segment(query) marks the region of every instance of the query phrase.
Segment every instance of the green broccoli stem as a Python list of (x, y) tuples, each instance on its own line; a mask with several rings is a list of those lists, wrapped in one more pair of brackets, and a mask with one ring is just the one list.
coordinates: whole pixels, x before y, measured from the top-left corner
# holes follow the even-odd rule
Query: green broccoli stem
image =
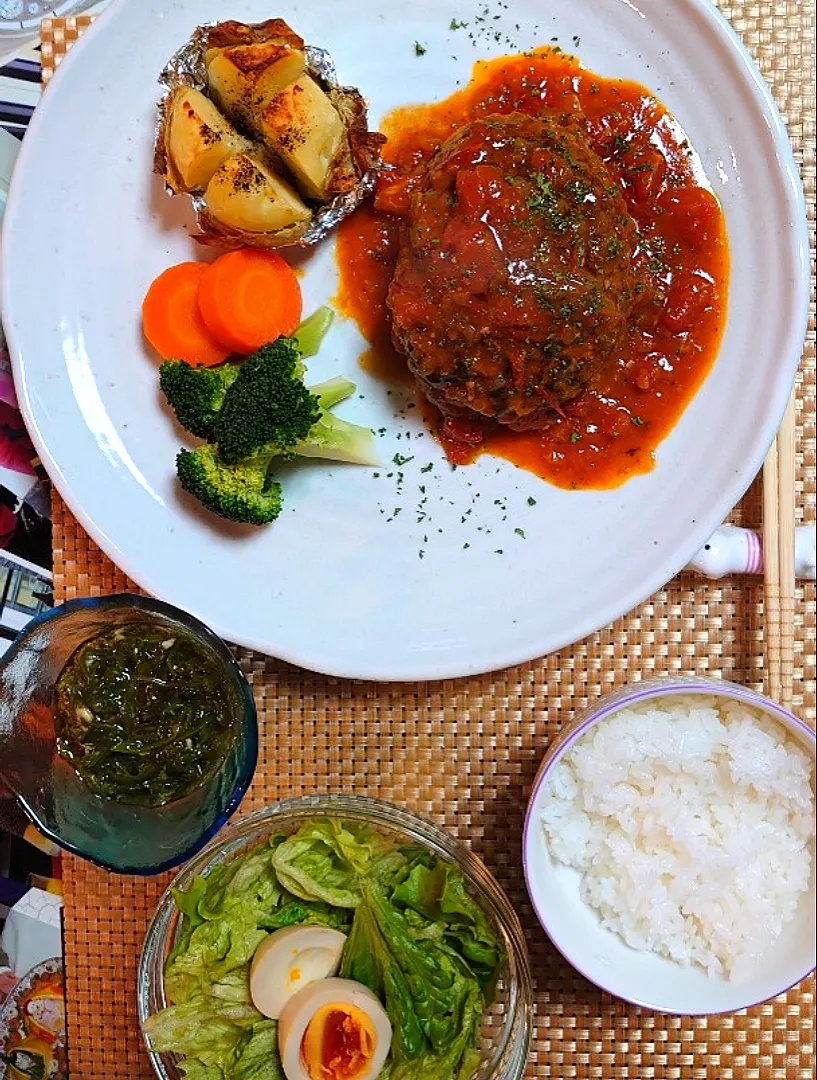
[(308, 387), (309, 391), (318, 398), (320, 406), (323, 410), (328, 410), (352, 395), (356, 388), (355, 384), (343, 376), (336, 376), (321, 383)]
[(308, 358), (317, 354), (322, 342), (334, 319), (334, 311), (327, 306), (322, 306), (300, 324), (292, 335), (298, 346), (302, 358)]
[(367, 466), (378, 467), (381, 463), (374, 435), (370, 429), (346, 421), (324, 410), (307, 437), (296, 444), (293, 451), (296, 457), (317, 458)]

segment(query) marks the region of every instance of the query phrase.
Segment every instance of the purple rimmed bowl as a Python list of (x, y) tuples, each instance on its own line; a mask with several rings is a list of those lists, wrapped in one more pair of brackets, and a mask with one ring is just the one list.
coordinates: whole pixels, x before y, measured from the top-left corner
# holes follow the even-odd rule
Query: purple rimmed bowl
[(785, 992), (813, 972), (817, 953), (817, 918), (815, 914), (815, 862), (813, 841), (810, 883), (807, 892), (801, 896), (796, 915), (748, 976), (729, 980), (710, 975), (697, 966), (684, 967), (655, 953), (631, 949), (620, 936), (602, 926), (599, 918), (580, 896), (580, 872), (555, 861), (549, 852), (541, 817), (549, 797), (548, 780), (552, 769), (570, 747), (586, 735), (590, 728), (624, 709), (657, 699), (681, 696), (720, 696), (756, 708), (781, 723), (814, 760), (815, 756), (815, 732), (789, 711), (751, 690), (723, 680), (693, 677), (666, 677), (627, 686), (607, 696), (578, 715), (551, 744), (534, 781), (523, 832), (523, 864), (528, 892), (539, 922), (563, 957), (583, 976), (607, 992), (645, 1009), (682, 1015), (709, 1015), (736, 1011), (760, 1003)]

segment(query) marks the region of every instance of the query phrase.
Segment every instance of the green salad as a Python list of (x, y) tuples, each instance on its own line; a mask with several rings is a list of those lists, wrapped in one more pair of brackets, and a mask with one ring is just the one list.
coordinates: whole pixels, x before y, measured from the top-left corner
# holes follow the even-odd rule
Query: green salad
[(321, 818), (304, 824), (294, 835), (274, 834), (263, 844), (197, 878), (186, 891), (174, 890), (174, 899), (182, 915), (179, 937), (165, 965), (165, 989), (171, 1005), (150, 1018), (145, 1029), (153, 1050), (184, 1055), (180, 1068), (187, 1080), (287, 1080), (279, 1051), (278, 1024), (255, 1009), (250, 992), (250, 966), (260, 945), (273, 932), (297, 925), (326, 926), (347, 935), (337, 975), (367, 987), (383, 1005), (391, 1026), (390, 1049), (378, 1080), (469, 1080), (480, 1062), (476, 1048), (482, 1014), (492, 998), (504, 952), (490, 920), (468, 893), (462, 872), (421, 845), (404, 845), (362, 823)]

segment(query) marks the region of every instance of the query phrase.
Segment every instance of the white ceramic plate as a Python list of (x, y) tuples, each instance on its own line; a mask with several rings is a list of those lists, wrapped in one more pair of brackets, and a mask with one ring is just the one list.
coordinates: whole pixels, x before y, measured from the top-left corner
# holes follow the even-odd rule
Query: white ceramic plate
[[(757, 73), (736, 39), (706, 0), (585, 0), (581, 5), (525, 0), (490, 8), (492, 25), (522, 48), (558, 38), (568, 49), (576, 36), (584, 63), (603, 74), (638, 79), (656, 91), (687, 130), (726, 209), (732, 256), (728, 327), (714, 370), (659, 453), (656, 470), (610, 492), (563, 492), (490, 457), (454, 474), (412, 413), (398, 417), (396, 398), (362, 372), (356, 374), (362, 396), (349, 404), (344, 416), (380, 429), (384, 461), (410, 454), (400, 494), (395, 479), (354, 468), (299, 467), (286, 481), (286, 511), (273, 527), (250, 532), (213, 523), (177, 492), (173, 464), (180, 437), (158, 401), (156, 370), (140, 337), (139, 304), (148, 284), (167, 265), (200, 254), (182, 227), (192, 222), (183, 200), (168, 200), (150, 170), (158, 71), (196, 23), (236, 16), (250, 20), (283, 15), (308, 41), (330, 49), (342, 80), (360, 86), (369, 97), (373, 121), (397, 104), (443, 97), (468, 77), (473, 60), (508, 48), (483, 31), (474, 46), (464, 30), (449, 30), (452, 15), (477, 29), (483, 0), (460, 0), (449, 10), (430, 0), (398, 5), (382, 0), (281, 0), (118, 0), (71, 52), (39, 106), (23, 148), (5, 216), (2, 302), (21, 401), (34, 441), (60, 493), (95, 540), (141, 587), (195, 614), (228, 639), (329, 674), (382, 679), (441, 678), (485, 671), (537, 657), (583, 637), (638, 604), (683, 567), (738, 500), (761, 464), (787, 401), (802, 342), (806, 308), (806, 233), (801, 191), (781, 122)], [(311, 372), (317, 379), (337, 370), (354, 374), (363, 343), (351, 322), (335, 326)], [(331, 243), (324, 243), (305, 264), (305, 311), (333, 296), (336, 280)], [(426, 519), (417, 523), (421, 483), (427, 487)]]

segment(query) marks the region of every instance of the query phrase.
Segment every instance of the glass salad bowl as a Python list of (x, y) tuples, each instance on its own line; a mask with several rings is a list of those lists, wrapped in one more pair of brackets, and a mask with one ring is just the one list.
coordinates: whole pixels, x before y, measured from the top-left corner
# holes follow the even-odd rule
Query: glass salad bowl
[[(532, 993), (529, 961), (519, 920), (500, 886), (483, 864), (467, 847), (430, 822), (407, 809), (370, 797), (317, 795), (291, 799), (273, 805), (231, 824), (180, 872), (162, 897), (145, 938), (138, 973), (138, 1014), (154, 1071), (159, 1080), (182, 1080), (177, 1055), (157, 1050), (145, 1028), (151, 1018), (170, 1003), (166, 991), (165, 969), (168, 958), (181, 939), (181, 917), (174, 896), (189, 889), (199, 875), (206, 877), (220, 867), (280, 833), (291, 835), (306, 823), (335, 818), (345, 824), (369, 826), (401, 845), (418, 845), (460, 871), (467, 892), (487, 916), (504, 957), (501, 963), (492, 1002), (481, 1015), (472, 1080), (521, 1080), (528, 1058), (532, 1024)], [(215, 1016), (222, 1018), (229, 1005), (221, 1001)], [(194, 1031), (201, 1030), (200, 1014), (196, 1011)], [(200, 912), (207, 909), (203, 898), (195, 907)], [(259, 885), (251, 884), (253, 900)], [(417, 1080), (423, 1080), (422, 1071), (417, 1071)], [(191, 908), (190, 898), (183, 905)]]

